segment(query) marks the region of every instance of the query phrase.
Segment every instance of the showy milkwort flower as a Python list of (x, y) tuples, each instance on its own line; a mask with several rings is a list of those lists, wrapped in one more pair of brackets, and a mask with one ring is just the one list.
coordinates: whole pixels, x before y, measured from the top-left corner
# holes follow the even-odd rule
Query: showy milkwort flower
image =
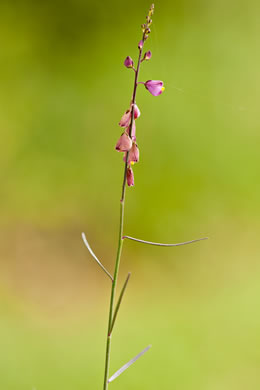
[(131, 149), (132, 145), (132, 140), (126, 132), (124, 132), (120, 137), (116, 145), (115, 149), (120, 152), (127, 152)]
[(133, 106), (134, 108), (134, 119), (137, 119), (141, 114), (139, 109), (135, 103), (134, 105), (132, 105), (130, 110), (128, 109), (123, 115), (119, 123), (119, 126), (124, 127), (128, 127), (130, 125), (131, 119), (131, 110)]
[(144, 83), (144, 84), (147, 90), (154, 96), (159, 96), (165, 89), (163, 85), (163, 82), (159, 80), (149, 80)]
[[(133, 141), (132, 146), (128, 154), (128, 164), (133, 164), (138, 162), (139, 160), (139, 149), (135, 141), (134, 143)], [(126, 162), (127, 151), (124, 155), (123, 161), (124, 160)]]

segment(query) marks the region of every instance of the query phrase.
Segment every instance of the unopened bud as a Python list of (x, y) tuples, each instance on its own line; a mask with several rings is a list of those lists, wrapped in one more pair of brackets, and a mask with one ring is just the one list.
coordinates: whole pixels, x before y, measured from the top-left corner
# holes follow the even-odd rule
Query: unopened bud
[(143, 60), (150, 60), (152, 55), (152, 54), (150, 50), (144, 54), (144, 56)]
[(138, 48), (141, 49), (143, 48), (143, 44), (144, 44), (143, 40), (141, 40), (138, 45)]
[(128, 56), (127, 56), (124, 62), (124, 65), (128, 68), (132, 68), (134, 63), (133, 62), (132, 58)]
[(128, 167), (127, 170), (127, 182), (128, 186), (134, 186), (134, 176), (133, 171), (131, 167)]

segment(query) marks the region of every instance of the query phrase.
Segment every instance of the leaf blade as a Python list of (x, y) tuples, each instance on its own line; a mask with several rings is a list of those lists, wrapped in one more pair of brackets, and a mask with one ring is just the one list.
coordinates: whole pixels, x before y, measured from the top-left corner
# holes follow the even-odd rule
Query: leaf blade
[(127, 369), (136, 361), (152, 347), (153, 346), (149, 345), (137, 355), (124, 365), (117, 371), (108, 379), (108, 383), (110, 383), (114, 380), (119, 376)]

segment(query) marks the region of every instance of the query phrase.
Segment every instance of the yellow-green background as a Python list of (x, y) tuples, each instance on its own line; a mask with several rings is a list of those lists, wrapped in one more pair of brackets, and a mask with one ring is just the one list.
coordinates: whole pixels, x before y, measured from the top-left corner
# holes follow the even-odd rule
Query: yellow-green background
[[(159, 97), (153, 97), (142, 86), (138, 89), (137, 102), (142, 114), (137, 123), (137, 137), (140, 150), (140, 163), (134, 167), (136, 186), (127, 190), (125, 233), (148, 240), (174, 242), (209, 236), (210, 240), (180, 248), (155, 248), (127, 241), (123, 249), (120, 286), (128, 270), (133, 272), (113, 336), (111, 374), (151, 342), (153, 348), (109, 387), (114, 389), (215, 390), (256, 390), (260, 388), (260, 267), (259, 263), (260, 205), (260, 130), (259, 104), (260, 98), (259, 1), (180, 0), (156, 2), (151, 35), (146, 46), (153, 54), (151, 61), (142, 65), (140, 80), (159, 79), (165, 81), (166, 91)], [(140, 29), (150, 4), (146, 1), (106, 1), (74, 0), (20, 1), (0, 0), (0, 128), (1, 132), (0, 177), (0, 390), (101, 390), (102, 386), (110, 282), (98, 268), (82, 244), (80, 234), (84, 230), (92, 247), (112, 273), (117, 243), (119, 206), (123, 169), (122, 156), (113, 150), (120, 133), (118, 123), (131, 98), (134, 74), (123, 66), (124, 58), (129, 55), (136, 60)]]

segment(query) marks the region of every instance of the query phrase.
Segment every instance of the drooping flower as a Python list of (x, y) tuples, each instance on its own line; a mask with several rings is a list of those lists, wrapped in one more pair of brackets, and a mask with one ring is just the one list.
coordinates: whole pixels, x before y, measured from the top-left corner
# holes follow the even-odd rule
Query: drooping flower
[(146, 60), (150, 60), (152, 56), (152, 54), (150, 50), (144, 54), (144, 58), (142, 59)]
[(131, 149), (132, 145), (132, 140), (126, 132), (124, 132), (120, 137), (116, 145), (115, 149), (120, 152), (127, 152)]
[(154, 96), (159, 96), (164, 90), (163, 82), (158, 80), (149, 80), (144, 83), (144, 84), (147, 90)]
[(128, 163), (137, 163), (139, 160), (139, 149), (136, 143), (134, 142), (133, 141), (132, 146), (128, 154)]
[(128, 186), (134, 186), (134, 176), (133, 171), (131, 167), (128, 167), (127, 170), (127, 182)]
[(127, 56), (124, 62), (124, 65), (128, 68), (132, 68), (134, 63), (131, 57)]
[[(124, 114), (121, 119), (119, 123), (120, 126), (123, 127), (128, 127), (130, 125), (131, 119), (131, 110), (128, 109)], [(134, 119), (137, 119), (141, 114), (139, 109), (135, 103), (134, 108)]]
[[(136, 126), (135, 121), (134, 119), (132, 126), (131, 137), (133, 141), (136, 141)], [(126, 130), (127, 133), (130, 137), (130, 125), (129, 125)]]

